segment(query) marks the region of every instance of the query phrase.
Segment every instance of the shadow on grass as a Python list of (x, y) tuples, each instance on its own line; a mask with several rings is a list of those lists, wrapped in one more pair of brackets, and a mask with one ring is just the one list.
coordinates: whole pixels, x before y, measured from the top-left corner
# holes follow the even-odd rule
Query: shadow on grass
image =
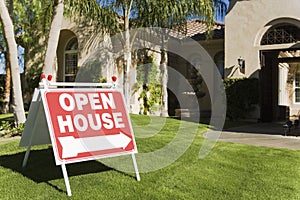
[[(25, 152), (10, 155), (6, 155), (0, 156), (0, 166), (10, 169), (15, 172), (17, 172), (30, 179), (38, 183), (44, 182), (53, 187), (57, 190), (61, 192), (65, 192), (49, 182), (50, 180), (61, 179), (63, 178), (61, 167), (56, 165), (55, 162), (52, 148), (40, 150), (31, 150), (29, 158), (26, 167), (22, 168), (22, 163), (25, 153)], [(110, 170), (115, 170), (108, 167), (97, 161), (84, 161), (86, 162), (75, 163), (66, 165), (68, 174), (69, 177), (86, 174), (103, 172)]]
[[(226, 120), (224, 121), (223, 130), (227, 130), (228, 129), (237, 127), (246, 126), (258, 124), (257, 122), (249, 121), (236, 121)], [(184, 121), (198, 123), (206, 125), (209, 127), (212, 119), (210, 118), (200, 117), (200, 119), (191, 117), (170, 117), (170, 118), (178, 120), (182, 120)]]

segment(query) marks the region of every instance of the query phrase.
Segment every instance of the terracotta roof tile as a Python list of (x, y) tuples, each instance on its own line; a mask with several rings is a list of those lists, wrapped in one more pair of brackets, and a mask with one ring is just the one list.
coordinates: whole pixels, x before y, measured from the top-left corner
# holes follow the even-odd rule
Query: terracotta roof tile
[[(172, 33), (172, 36), (175, 37), (179, 39), (183, 39), (188, 37), (192, 38), (196, 40), (206, 40), (207, 26), (204, 21), (198, 20), (192, 20), (187, 22), (187, 27), (186, 33), (176, 34), (178, 33)], [(214, 27), (213, 28), (213, 34), (212, 38), (215, 39), (224, 39), (224, 27), (225, 27), (224, 23), (215, 23)]]

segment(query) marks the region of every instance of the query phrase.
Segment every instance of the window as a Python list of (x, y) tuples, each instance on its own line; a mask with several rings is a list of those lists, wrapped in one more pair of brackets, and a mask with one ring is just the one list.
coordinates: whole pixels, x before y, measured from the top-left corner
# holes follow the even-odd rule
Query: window
[(300, 72), (297, 72), (295, 75), (295, 86), (294, 84), (295, 92), (295, 96), (294, 94), (295, 98), (295, 103), (300, 103)]
[(300, 40), (299, 33), (300, 35), (300, 29), (292, 25), (284, 25), (286, 26), (281, 26), (273, 28), (272, 28), (265, 33), (262, 39), (261, 44), (262, 45), (282, 44), (287, 43), (294, 43)]
[(64, 71), (64, 81), (67, 82), (74, 82), (76, 77), (78, 64), (78, 43), (77, 38), (74, 37), (68, 42), (65, 49), (64, 60), (64, 66), (65, 64)]

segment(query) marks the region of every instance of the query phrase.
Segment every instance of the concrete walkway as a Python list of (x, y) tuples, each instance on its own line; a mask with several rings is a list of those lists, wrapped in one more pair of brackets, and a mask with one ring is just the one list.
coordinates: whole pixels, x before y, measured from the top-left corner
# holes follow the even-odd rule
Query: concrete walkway
[[(294, 150), (300, 150), (300, 128), (296, 129), (292, 128), (290, 133), (286, 136), (285, 136), (283, 127), (283, 123), (259, 123), (251, 125), (238, 127), (227, 129), (223, 131), (218, 139), (218, 141), (253, 145), (258, 146), (263, 146), (277, 148), (284, 148)], [(19, 135), (18, 137), (8, 138), (0, 138), (0, 142), (9, 141), (15, 139), (20, 139)], [(217, 137), (211, 133), (207, 133), (203, 135), (208, 138), (213, 139)]]
[(5, 142), (17, 139), (18, 139), (22, 138), (19, 136), (16, 136), (12, 137), (0, 137), (0, 142)]
[[(224, 142), (229, 142), (259, 146), (262, 146), (278, 148), (284, 148), (294, 150), (300, 150), (300, 129), (291, 129), (290, 133), (286, 137), (283, 128), (283, 123), (259, 123), (257, 124), (232, 128), (225, 130), (222, 132), (218, 140)], [(203, 136), (212, 139), (216, 137), (212, 133), (208, 133)]]

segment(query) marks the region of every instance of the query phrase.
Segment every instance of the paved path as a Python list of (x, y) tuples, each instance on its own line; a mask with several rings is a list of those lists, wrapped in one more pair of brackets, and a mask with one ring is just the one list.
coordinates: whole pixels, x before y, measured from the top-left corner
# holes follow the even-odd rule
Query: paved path
[[(218, 141), (229, 142), (259, 146), (264, 146), (278, 148), (285, 148), (295, 150), (300, 150), (300, 134), (300, 129), (292, 129), (289, 135), (285, 136), (283, 127), (283, 123), (258, 123), (260, 124), (249, 125), (247, 126), (237, 127), (225, 130), (222, 132), (218, 140)], [(214, 136), (211, 132), (210, 134), (203, 135), (208, 138), (214, 138)], [(299, 136), (291, 136), (293, 135), (299, 135)]]
[(0, 137), (0, 142), (4, 142), (9, 141), (16, 139), (20, 139), (22, 137), (18, 136), (14, 136), (16, 137)]
[[(230, 142), (260, 146), (264, 146), (278, 148), (285, 148), (295, 150), (300, 150), (300, 133), (300, 128), (296, 129), (292, 129), (289, 135), (285, 137), (284, 133), (283, 124), (281, 123), (260, 123), (251, 125), (232, 128), (223, 131), (217, 141)], [(21, 137), (16, 137), (12, 138), (0, 138), (0, 142), (2, 142), (20, 138)], [(214, 133), (207, 134), (207, 132), (204, 136), (212, 139), (216, 137), (212, 134)], [(293, 135), (299, 135), (299, 136), (291, 136)]]

